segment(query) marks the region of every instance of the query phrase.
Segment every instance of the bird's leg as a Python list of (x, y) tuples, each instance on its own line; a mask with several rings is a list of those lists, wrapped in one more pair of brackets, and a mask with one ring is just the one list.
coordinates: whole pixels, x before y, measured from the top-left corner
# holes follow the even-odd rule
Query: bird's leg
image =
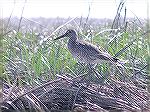
[(99, 79), (101, 78), (101, 76), (97, 71), (95, 68), (96, 66), (96, 64), (88, 64), (88, 75), (89, 79), (94, 81), (96, 79), (94, 78)]
[(92, 72), (92, 68), (90, 64), (85, 65), (87, 66), (88, 70), (86, 74), (82, 75), (80, 80), (79, 83), (86, 83), (87, 85), (87, 86), (90, 84), (90, 80), (88, 79), (91, 79)]
[(87, 76), (87, 87), (89, 85), (92, 79), (93, 69), (92, 70), (92, 65), (91, 64), (87, 64), (88, 71)]
[[(90, 71), (88, 67), (88, 73), (81, 72), (83, 73), (78, 76), (79, 79), (81, 79), (79, 80), (79, 83), (89, 83), (87, 79), (88, 79), (88, 74), (89, 74), (89, 72)], [(84, 69), (81, 70), (81, 71), (85, 71), (85, 69), (87, 69), (86, 67), (87, 67), (87, 65), (85, 66), (85, 64), (78, 62), (79, 65), (81, 65)], [(89, 66), (88, 66), (89, 67)]]

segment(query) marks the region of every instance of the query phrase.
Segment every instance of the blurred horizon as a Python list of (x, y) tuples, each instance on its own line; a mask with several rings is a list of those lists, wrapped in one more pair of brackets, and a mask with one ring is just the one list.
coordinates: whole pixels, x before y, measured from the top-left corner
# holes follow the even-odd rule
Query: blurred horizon
[[(12, 12), (12, 17), (20, 17), (21, 15), (26, 18), (37, 18), (41, 17), (46, 18), (71, 18), (76, 17), (80, 18), (81, 17), (85, 18), (87, 17), (92, 18), (96, 18), (100, 19), (105, 18), (112, 19), (115, 17), (120, 0), (100, 0), (102, 1), (94, 0), (78, 0), (74, 1), (64, 0), (37, 0), (39, 1), (31, 0), (27, 0), (25, 4), (25, 0), (3, 0), (0, 2), (2, 2), (0, 6), (1, 8), (1, 16), (2, 18), (6, 18), (10, 16)], [(136, 16), (139, 18), (147, 18), (149, 12), (147, 10), (147, 6), (148, 0), (126, 0), (125, 4), (126, 10), (127, 8), (126, 17), (128, 18), (132, 18)], [(124, 15), (125, 11), (120, 14)]]

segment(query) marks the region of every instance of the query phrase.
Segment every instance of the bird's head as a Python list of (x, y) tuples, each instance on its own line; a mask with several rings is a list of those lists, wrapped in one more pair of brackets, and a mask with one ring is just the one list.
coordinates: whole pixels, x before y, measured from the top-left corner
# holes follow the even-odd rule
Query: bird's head
[(68, 37), (72, 39), (75, 39), (75, 41), (77, 37), (75, 36), (77, 35), (75, 31), (71, 29), (70, 29), (66, 31), (66, 33), (60, 36), (53, 40), (57, 40), (64, 37)]

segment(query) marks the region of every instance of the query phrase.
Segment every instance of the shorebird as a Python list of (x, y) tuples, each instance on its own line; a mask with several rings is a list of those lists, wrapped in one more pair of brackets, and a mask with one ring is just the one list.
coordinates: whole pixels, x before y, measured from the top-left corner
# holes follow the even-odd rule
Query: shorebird
[(70, 29), (66, 31), (66, 33), (60, 36), (53, 40), (57, 40), (60, 39), (64, 37), (69, 37), (69, 40), (67, 45), (68, 49), (74, 58), (76, 58), (79, 62), (89, 64), (89, 65), (98, 64), (102, 63), (103, 61), (107, 61), (111, 63), (118, 64), (123, 64), (121, 63), (123, 62), (118, 59), (114, 57), (108, 53), (103, 51), (96, 46), (92, 44), (85, 41), (80, 40), (77, 38), (77, 34), (75, 30)]

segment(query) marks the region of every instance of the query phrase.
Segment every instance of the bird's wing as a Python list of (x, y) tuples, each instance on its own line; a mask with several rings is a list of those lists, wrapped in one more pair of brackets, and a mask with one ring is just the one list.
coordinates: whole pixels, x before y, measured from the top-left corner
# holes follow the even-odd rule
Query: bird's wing
[(81, 41), (76, 42), (78, 43), (78, 47), (79, 45), (83, 51), (84, 49), (84, 52), (87, 52), (90, 59), (93, 60), (97, 60), (97, 59), (109, 61), (113, 61), (114, 63), (115, 60), (109, 53), (105, 52), (102, 50), (101, 50), (96, 46), (90, 43), (83, 41), (79, 40)]
[(117, 62), (118, 59), (115, 58), (108, 53), (106, 52), (103, 52), (99, 53), (97, 56), (96, 54), (97, 58), (108, 61), (113, 62)]
[(84, 50), (88, 50), (88, 52), (91, 52), (95, 54), (99, 54), (100, 51), (101, 53), (101, 50), (96, 46), (92, 44), (85, 41), (81, 41), (81, 39), (79, 42), (79, 39), (77, 43), (80, 45), (78, 46), (81, 46)]

